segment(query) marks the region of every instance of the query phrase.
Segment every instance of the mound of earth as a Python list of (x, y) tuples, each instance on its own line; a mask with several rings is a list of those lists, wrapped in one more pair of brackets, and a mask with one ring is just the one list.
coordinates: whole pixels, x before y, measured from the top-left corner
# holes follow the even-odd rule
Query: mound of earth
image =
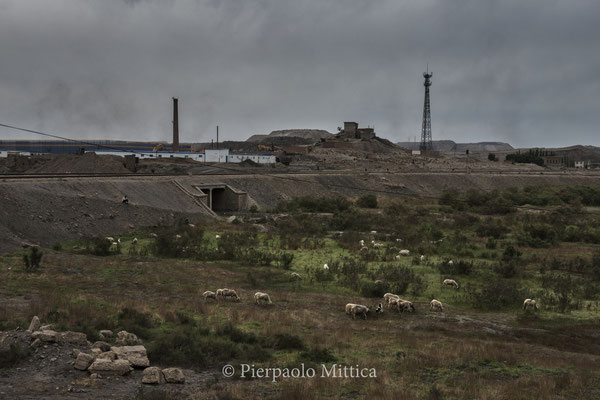
[(323, 130), (315, 129), (288, 129), (286, 130), (280, 130), (272, 131), (270, 134), (266, 135), (257, 134), (252, 136), (247, 139), (247, 142), (260, 142), (266, 139), (270, 139), (274, 137), (293, 137), (307, 139), (312, 142), (316, 142), (323, 138), (329, 138), (333, 135), (327, 131)]
[[(468, 149), (472, 152), (487, 152), (506, 151), (513, 150), (513, 148), (510, 144), (502, 142), (489, 142), (467, 143), (457, 143), (451, 140), (438, 140), (432, 142), (433, 150), (440, 151), (451, 151), (464, 152)], [(420, 142), (398, 142), (397, 145), (410, 150), (418, 150), (420, 146)]]

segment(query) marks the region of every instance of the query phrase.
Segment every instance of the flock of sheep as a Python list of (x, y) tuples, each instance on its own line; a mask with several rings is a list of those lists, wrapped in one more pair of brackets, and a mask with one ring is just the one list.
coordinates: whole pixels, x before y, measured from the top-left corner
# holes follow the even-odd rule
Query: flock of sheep
[[(218, 300), (221, 298), (225, 299), (230, 298), (237, 302), (241, 301), (241, 299), (235, 290), (226, 288), (218, 289), (216, 292), (210, 291), (205, 291), (202, 295), (205, 300), (211, 299)], [(255, 292), (254, 296), (256, 304), (265, 303), (272, 304), (271, 298), (267, 293), (261, 292)]]

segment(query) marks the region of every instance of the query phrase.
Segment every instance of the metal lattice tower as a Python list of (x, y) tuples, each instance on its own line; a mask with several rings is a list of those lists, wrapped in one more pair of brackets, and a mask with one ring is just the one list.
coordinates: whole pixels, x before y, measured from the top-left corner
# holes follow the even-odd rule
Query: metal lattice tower
[(432, 143), (431, 120), (430, 101), (429, 88), (432, 84), (430, 79), (432, 75), (427, 68), (427, 72), (423, 73), (425, 80), (424, 84), (425, 88), (425, 92), (423, 114), (422, 126), (421, 139), (420, 150), (425, 151), (432, 150)]

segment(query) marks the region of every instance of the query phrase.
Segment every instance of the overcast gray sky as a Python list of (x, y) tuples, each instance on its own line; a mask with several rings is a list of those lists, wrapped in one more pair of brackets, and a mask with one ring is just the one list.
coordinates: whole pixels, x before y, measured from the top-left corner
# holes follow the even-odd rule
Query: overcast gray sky
[[(357, 121), (361, 126), (374, 125), (379, 136), (395, 141), (419, 140), (423, 105), (423, 76), (427, 62), (434, 75), (431, 97), (433, 140), (448, 139), (458, 141), (505, 141), (517, 146), (600, 145), (600, 3), (596, 0), (511, 0), (495, 1), (473, 0), (206, 0), (0, 0), (0, 122), (76, 138), (143, 140), (171, 140), (172, 96), (179, 97), (181, 141), (210, 141), (218, 123), (222, 139), (243, 140), (253, 134), (293, 128), (319, 128), (333, 132), (345, 121)], [(0, 138), (32, 137), (0, 127)]]

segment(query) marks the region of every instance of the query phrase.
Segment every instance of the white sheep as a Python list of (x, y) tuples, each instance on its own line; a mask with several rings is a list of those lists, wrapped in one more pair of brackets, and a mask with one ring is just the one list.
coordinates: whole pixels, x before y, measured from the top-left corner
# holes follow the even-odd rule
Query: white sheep
[(355, 319), (357, 314), (362, 315), (363, 315), (365, 320), (367, 319), (367, 313), (369, 312), (369, 308), (367, 306), (350, 303), (346, 305), (346, 313), (352, 314), (353, 318), (354, 319)]
[(373, 234), (377, 234), (377, 231), (373, 230), (369, 233)]
[(329, 269), (328, 263), (327, 265), (326, 262), (323, 266), (323, 269), (328, 271)]
[(538, 308), (535, 300), (533, 299), (526, 299), (523, 304), (523, 308), (524, 310), (528, 310), (530, 307), (534, 309), (534, 310), (538, 310)]
[(404, 250), (400, 250), (399, 255), (404, 256), (408, 256), (410, 255), (410, 251), (406, 249), (402, 249)]
[(403, 240), (399, 238), (396, 238), (396, 242), (399, 243), (401, 243)]
[(430, 304), (430, 310), (437, 311), (443, 311), (443, 306), (441, 302), (437, 300), (433, 299)]
[(135, 244), (133, 245), (137, 244), (138, 240), (137, 238), (133, 238), (132, 240), (132, 244)]
[(292, 272), (291, 275), (292, 278), (296, 280), (300, 280), (302, 279), (301, 275), (296, 272)]
[(363, 241), (362, 238), (359, 242), (359, 245), (362, 247), (366, 246), (365, 245), (364, 239)]
[(189, 223), (188, 226), (192, 228), (195, 228), (197, 226), (195, 224)]
[(269, 304), (272, 304), (272, 302), (269, 295), (267, 293), (261, 292), (256, 292), (255, 295), (254, 294), (256, 304), (259, 304), (259, 302), (265, 302)]
[(385, 302), (389, 302), (389, 298), (399, 298), (399, 296), (395, 294), (391, 293), (385, 293), (383, 297), (385, 301)]
[(373, 247), (376, 248), (382, 248), (383, 246), (383, 244), (381, 243), (373, 243)]
[(221, 238), (222, 237), (218, 234), (216, 234), (215, 237), (217, 240)]
[(217, 296), (215, 292), (211, 291), (205, 291), (202, 295), (204, 298), (206, 300), (210, 298), (217, 300)]
[(237, 293), (232, 289), (222, 288), (224, 289), (218, 289), (216, 293), (217, 299), (219, 296), (225, 298), (231, 297), (233, 300), (237, 301), (241, 301), (241, 300)]
[(402, 256), (398, 255), (396, 255), (395, 258), (397, 260), (401, 260), (402, 258)]
[(115, 240), (113, 237), (107, 237), (104, 239), (112, 243), (116, 241)]
[(175, 235), (175, 240), (181, 239), (182, 236), (178, 234)]
[(450, 260), (446, 263), (449, 265), (453, 265), (453, 263), (454, 265), (453, 260)]
[(397, 308), (399, 312), (415, 312), (415, 309), (413, 303), (405, 300), (406, 301), (397, 301), (396, 304)]
[(156, 238), (159, 236), (155, 233), (150, 233), (149, 236), (155, 238)]
[(368, 249), (368, 248), (364, 246), (362, 247), (361, 247), (360, 251), (361, 253), (369, 250)]
[(424, 261), (425, 260), (425, 256), (423, 255), (420, 256), (420, 261)]
[(446, 286), (452, 286), (456, 288), (457, 289), (459, 289), (459, 285), (458, 284), (455, 280), (451, 279), (446, 279), (443, 281), (443, 285)]

